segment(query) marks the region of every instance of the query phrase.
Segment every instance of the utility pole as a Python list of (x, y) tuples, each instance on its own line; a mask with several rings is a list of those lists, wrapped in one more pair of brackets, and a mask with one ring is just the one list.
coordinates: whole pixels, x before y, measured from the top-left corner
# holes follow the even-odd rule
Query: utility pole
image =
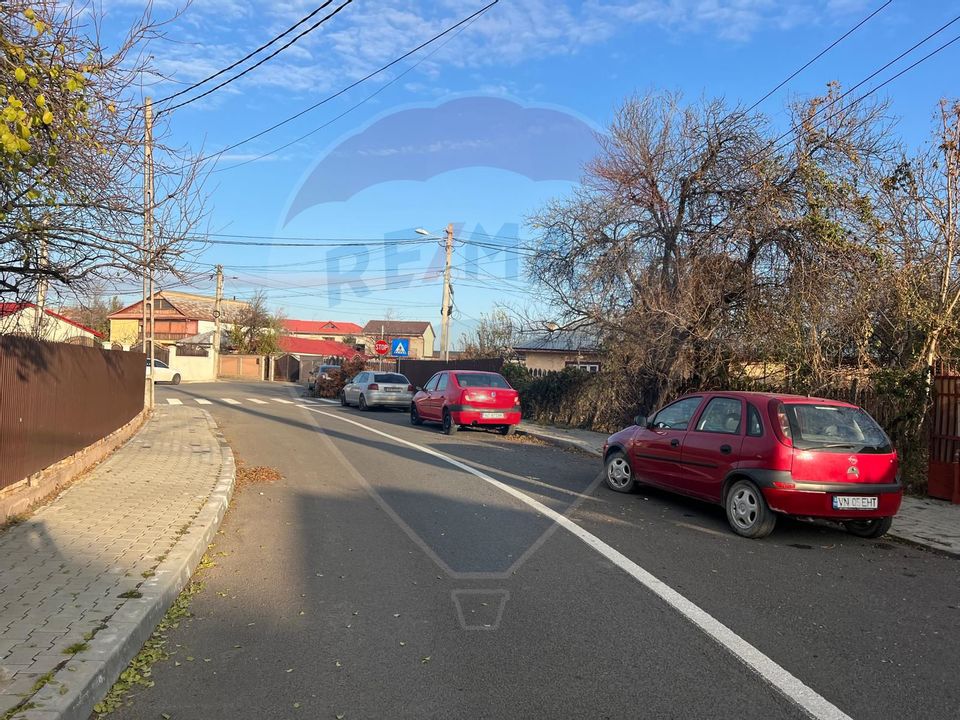
[(222, 265), (216, 264), (216, 283), (215, 306), (214, 316), (215, 326), (213, 341), (213, 347), (214, 369), (215, 377), (219, 372), (219, 357), (221, 341), (221, 328), (222, 306), (223, 284), (223, 270)]
[[(145, 282), (148, 286), (148, 293), (145, 301), (149, 303), (149, 348), (148, 407), (152, 409), (154, 405), (155, 347), (155, 321), (153, 264), (153, 221), (154, 187), (152, 146), (153, 142), (152, 133), (152, 99), (148, 96), (145, 100), (144, 177), (144, 232), (145, 266), (146, 273)], [(144, 304), (144, 335), (147, 335), (146, 318), (147, 308)]]
[(35, 311), (35, 318), (34, 337), (37, 339), (43, 339), (43, 329), (45, 318), (45, 311), (46, 297), (48, 289), (48, 281), (47, 276), (44, 271), (48, 268), (48, 255), (46, 231), (47, 219), (45, 216), (40, 237), (40, 256), (38, 265), (42, 273), (38, 276), (37, 299)]
[(449, 328), (451, 309), (451, 301), (452, 291), (450, 281), (454, 234), (454, 228), (452, 223), (446, 227), (445, 252), (445, 263), (442, 306), (441, 311), (441, 357), (443, 361), (449, 361)]

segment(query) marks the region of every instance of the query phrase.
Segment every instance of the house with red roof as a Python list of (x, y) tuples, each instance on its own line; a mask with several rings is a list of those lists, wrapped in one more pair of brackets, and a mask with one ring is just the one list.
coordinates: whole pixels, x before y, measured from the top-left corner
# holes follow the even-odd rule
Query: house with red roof
[(286, 319), (283, 323), (283, 329), (288, 336), (316, 340), (341, 341), (345, 338), (354, 338), (355, 342), (360, 340), (363, 333), (363, 328), (355, 323), (329, 320), (323, 320), (317, 321), (309, 320)]
[(15, 334), (32, 336), (42, 340), (90, 346), (99, 346), (106, 339), (104, 335), (63, 315), (29, 302), (0, 302), (0, 334)]
[(290, 335), (281, 335), (278, 342), (281, 352), (299, 356), (312, 356), (320, 358), (338, 358), (342, 360), (350, 359), (363, 353), (358, 352), (354, 347), (337, 340), (320, 340), (298, 337)]

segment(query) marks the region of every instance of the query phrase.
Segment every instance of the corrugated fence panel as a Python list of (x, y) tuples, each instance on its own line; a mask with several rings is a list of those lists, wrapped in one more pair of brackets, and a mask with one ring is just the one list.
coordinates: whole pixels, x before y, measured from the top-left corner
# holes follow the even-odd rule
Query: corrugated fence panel
[[(503, 365), (503, 360), (498, 358), (465, 360), (444, 362), (439, 360), (417, 359), (399, 359), (399, 372), (406, 376), (414, 385), (423, 386), (434, 373), (444, 370), (470, 370), (494, 372), (501, 372)], [(385, 361), (385, 369), (389, 367)]]
[(146, 359), (144, 354), (45, 342), (17, 336), (0, 336), (0, 489), (18, 482), (105, 437), (131, 420), (143, 409)]

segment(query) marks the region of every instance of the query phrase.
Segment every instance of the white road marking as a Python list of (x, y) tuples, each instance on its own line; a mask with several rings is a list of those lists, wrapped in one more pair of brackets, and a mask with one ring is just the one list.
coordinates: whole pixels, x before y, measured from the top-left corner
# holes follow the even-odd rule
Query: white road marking
[(324, 398), (314, 398), (315, 401), (324, 403), (329, 404), (339, 404), (339, 400)]
[(276, 398), (274, 398), (274, 401), (279, 403), (288, 404), (294, 404), (294, 401), (286, 399)]
[(196, 398), (196, 402), (199, 404), (204, 405), (210, 405), (213, 403), (209, 400), (200, 398)]
[(233, 399), (227, 398), (222, 398), (222, 401), (228, 404), (233, 405), (239, 405), (242, 404), (238, 401)]
[(262, 400), (254, 398), (247, 398), (245, 399), (256, 404), (268, 404), (267, 401)]
[(183, 404), (181, 400), (179, 399), (171, 398), (167, 398), (167, 401), (169, 405), (181, 405)]
[(351, 424), (373, 433), (428, 454), (475, 476), (514, 497), (544, 516), (548, 517), (628, 574), (716, 641), (784, 696), (816, 720), (852, 720), (849, 716), (785, 669), (694, 603), (612, 547), (568, 518), (522, 492), (493, 478), (479, 470), (431, 448), (414, 443), (378, 430), (339, 414), (332, 414), (315, 408), (300, 406), (320, 415)]

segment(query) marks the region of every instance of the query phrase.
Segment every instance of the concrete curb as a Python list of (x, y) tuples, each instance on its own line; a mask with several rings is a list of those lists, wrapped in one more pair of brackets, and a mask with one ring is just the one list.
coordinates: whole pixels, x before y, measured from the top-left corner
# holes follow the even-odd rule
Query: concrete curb
[(566, 449), (571, 449), (586, 453), (601, 458), (602, 452), (573, 440), (570, 440), (549, 434), (537, 432), (536, 428), (525, 427), (517, 426), (515, 433), (525, 435), (537, 438), (555, 446)]
[(140, 650), (168, 609), (189, 581), (208, 546), (212, 542), (230, 502), (234, 488), (236, 470), (233, 454), (209, 412), (203, 411), (209, 425), (219, 444), (222, 462), (219, 479), (188, 530), (176, 543), (156, 570), (156, 574), (140, 585), (141, 598), (126, 600), (106, 624), (107, 628), (98, 632), (89, 644), (89, 649), (69, 661), (55, 673), (52, 680), (30, 700), (37, 706), (15, 715), (18, 720), (88, 720), (96, 704), (102, 700), (120, 675)]

